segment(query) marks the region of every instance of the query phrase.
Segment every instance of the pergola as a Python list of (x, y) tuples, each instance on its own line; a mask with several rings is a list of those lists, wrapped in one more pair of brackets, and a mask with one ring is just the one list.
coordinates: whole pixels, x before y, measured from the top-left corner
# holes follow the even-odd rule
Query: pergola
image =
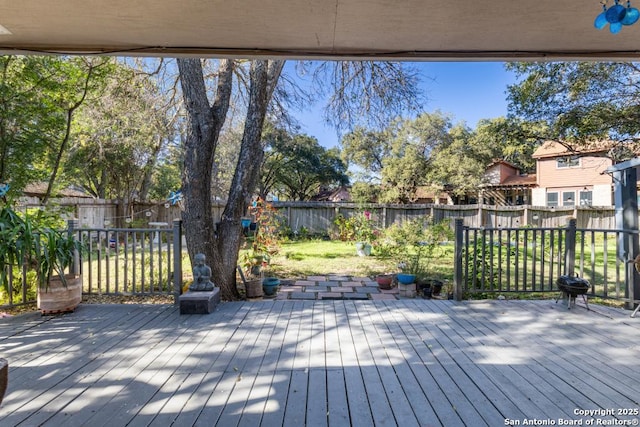
[(592, 23), (603, 7), (598, 0), (479, 1), (475, 0), (442, 1), (428, 0), (303, 0), (293, 1), (271, 0), (141, 0), (131, 1), (63, 0), (52, 2), (33, 0), (0, 0), (0, 53), (88, 53), (120, 55), (238, 57), (337, 58), (362, 59), (366, 58), (411, 60), (628, 59), (638, 58), (639, 25), (625, 27), (618, 35), (610, 34), (608, 29), (596, 30)]

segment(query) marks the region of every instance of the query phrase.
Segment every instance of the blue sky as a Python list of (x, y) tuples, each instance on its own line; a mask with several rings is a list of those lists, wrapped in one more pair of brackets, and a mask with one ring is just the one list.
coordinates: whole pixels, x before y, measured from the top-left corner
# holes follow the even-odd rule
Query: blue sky
[[(420, 69), (423, 77), (422, 86), (428, 99), (425, 109), (428, 113), (439, 110), (452, 116), (454, 124), (464, 120), (469, 127), (475, 128), (478, 121), (484, 118), (492, 118), (507, 115), (506, 89), (508, 85), (516, 82), (513, 73), (506, 71), (503, 63), (495, 62), (422, 62), (413, 64)], [(297, 114), (301, 127), (300, 132), (316, 137), (321, 145), (328, 147), (336, 146), (339, 141), (335, 131), (329, 127), (324, 126), (319, 109)]]

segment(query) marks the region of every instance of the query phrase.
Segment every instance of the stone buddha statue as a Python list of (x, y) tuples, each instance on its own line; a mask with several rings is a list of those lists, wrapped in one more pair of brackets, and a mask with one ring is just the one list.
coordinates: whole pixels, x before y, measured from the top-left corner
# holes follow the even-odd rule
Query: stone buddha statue
[(211, 276), (211, 268), (207, 265), (205, 263), (206, 258), (204, 254), (199, 253), (194, 256), (193, 277), (194, 278), (193, 283), (189, 286), (189, 291), (197, 292), (202, 291), (213, 291), (215, 284), (210, 280)]

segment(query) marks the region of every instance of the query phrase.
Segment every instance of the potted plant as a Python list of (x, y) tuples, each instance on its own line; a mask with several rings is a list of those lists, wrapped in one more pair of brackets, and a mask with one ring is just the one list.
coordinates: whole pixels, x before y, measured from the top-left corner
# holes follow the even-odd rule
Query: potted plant
[(422, 271), (421, 261), (419, 255), (415, 255), (410, 257), (408, 262), (401, 262), (397, 265), (400, 271), (396, 276), (399, 283), (404, 284), (411, 284), (416, 282), (416, 278), (420, 275)]
[(375, 225), (371, 217), (371, 212), (367, 211), (363, 211), (355, 215), (348, 220), (353, 228), (353, 235), (355, 240), (356, 252), (358, 256), (370, 256), (372, 249), (372, 243), (376, 238)]
[(0, 272), (0, 285), (8, 287), (7, 267), (19, 267), (26, 266), (27, 270), (35, 271), (37, 279), (38, 297), (38, 308), (44, 313), (54, 313), (74, 310), (82, 299), (82, 282), (78, 275), (65, 273), (74, 262), (81, 248), (81, 244), (72, 234), (65, 231), (59, 231), (47, 224), (48, 218), (40, 211), (35, 215), (20, 216), (9, 207), (5, 206), (0, 212), (0, 265), (4, 266)]
[(392, 285), (394, 277), (392, 274), (378, 274), (375, 278), (376, 281), (380, 289), (383, 289), (388, 290), (392, 288)]
[(69, 272), (69, 268), (73, 265), (81, 249), (81, 244), (72, 233), (48, 228), (39, 229), (38, 246), (35, 259), (38, 279), (38, 307), (43, 314), (47, 314), (72, 311), (78, 306), (82, 299), (82, 279), (79, 273)]
[(264, 294), (267, 296), (275, 296), (277, 292), (277, 289), (280, 284), (280, 280), (276, 277), (265, 277), (262, 282)]
[(264, 257), (251, 251), (244, 254), (242, 260), (243, 269), (238, 268), (245, 287), (246, 298), (257, 298), (263, 296), (262, 280), (263, 276), (262, 270), (264, 261)]
[(397, 276), (398, 283), (408, 284), (415, 283), (418, 278), (425, 282), (421, 288), (425, 288), (428, 282), (433, 288), (433, 279), (429, 278), (427, 273), (429, 262), (433, 259), (435, 251), (441, 241), (447, 238), (451, 231), (445, 223), (435, 223), (428, 217), (406, 221), (400, 225), (394, 225), (388, 229), (385, 238), (388, 242), (388, 250), (392, 257), (397, 261), (400, 272)]

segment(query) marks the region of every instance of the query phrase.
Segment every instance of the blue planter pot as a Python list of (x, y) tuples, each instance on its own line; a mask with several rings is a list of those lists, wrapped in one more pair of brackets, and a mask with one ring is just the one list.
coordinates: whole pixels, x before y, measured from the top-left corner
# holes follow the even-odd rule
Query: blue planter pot
[(268, 277), (263, 280), (263, 291), (266, 296), (274, 296), (277, 292), (277, 288), (280, 284), (280, 280), (278, 278), (272, 277)]
[(405, 285), (414, 283), (417, 276), (413, 274), (399, 273), (396, 276), (399, 283), (403, 284)]
[(372, 245), (368, 243), (364, 242), (356, 242), (355, 247), (356, 245), (356, 251), (357, 255), (362, 256), (370, 256), (371, 254), (372, 249)]

